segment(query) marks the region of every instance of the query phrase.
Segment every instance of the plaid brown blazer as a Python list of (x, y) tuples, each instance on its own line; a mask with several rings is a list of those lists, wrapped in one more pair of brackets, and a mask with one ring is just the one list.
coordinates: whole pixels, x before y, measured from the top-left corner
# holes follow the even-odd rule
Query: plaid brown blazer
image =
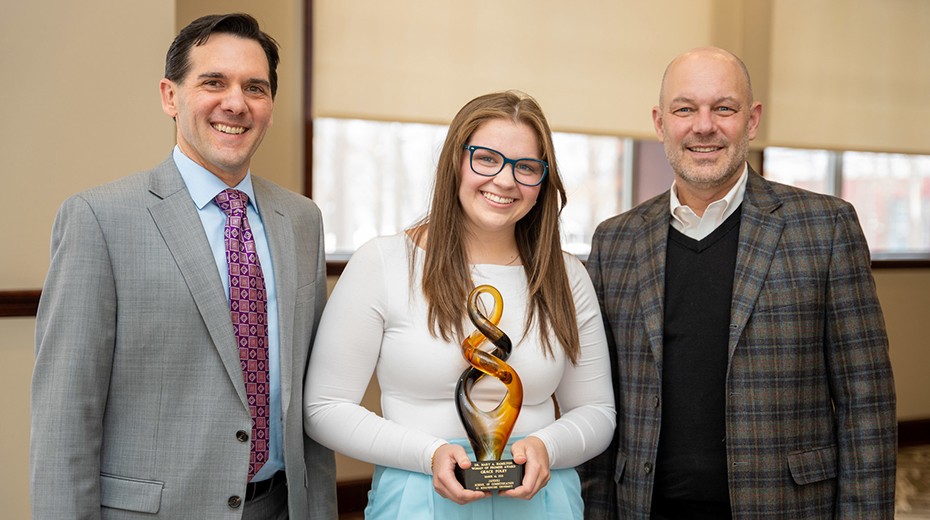
[[(884, 323), (871, 272), (869, 251), (852, 205), (841, 200), (766, 181), (751, 169), (744, 197), (731, 310), (726, 416), (729, 487), (733, 519), (892, 519), (896, 455), (896, 417), (894, 388)], [(586, 519), (649, 519), (654, 477), (653, 472), (662, 417), (661, 389), (665, 264), (669, 219), (669, 192), (602, 223), (596, 230), (587, 266), (599, 298), (611, 348), (618, 426), (609, 450), (580, 467)]]

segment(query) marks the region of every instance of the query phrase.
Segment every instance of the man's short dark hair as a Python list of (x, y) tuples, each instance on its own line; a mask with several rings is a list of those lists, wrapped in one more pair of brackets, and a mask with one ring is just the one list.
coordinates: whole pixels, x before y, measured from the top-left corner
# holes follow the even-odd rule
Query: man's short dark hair
[(189, 55), (191, 47), (204, 44), (212, 34), (217, 33), (228, 34), (258, 42), (264, 50), (268, 61), (269, 71), (269, 79), (272, 98), (276, 95), (277, 87), (277, 77), (276, 68), (279, 62), (278, 44), (272, 37), (261, 30), (256, 19), (246, 13), (234, 13), (222, 15), (209, 15), (196, 19), (180, 31), (170, 47), (166, 56), (165, 78), (178, 84), (182, 83), (190, 69)]

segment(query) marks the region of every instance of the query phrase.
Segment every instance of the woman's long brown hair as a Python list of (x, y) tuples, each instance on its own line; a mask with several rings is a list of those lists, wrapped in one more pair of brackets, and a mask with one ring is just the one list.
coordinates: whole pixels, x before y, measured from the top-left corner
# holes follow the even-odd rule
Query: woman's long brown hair
[[(578, 360), (580, 345), (574, 302), (566, 271), (560, 242), (559, 215), (567, 199), (557, 167), (550, 129), (541, 108), (532, 97), (516, 90), (480, 96), (466, 104), (453, 119), (440, 155), (433, 195), (428, 215), (409, 230), (414, 243), (425, 247), (422, 289), (428, 304), (428, 322), (431, 334), (447, 341), (457, 341), (465, 336), (466, 298), (473, 287), (465, 245), (465, 216), (458, 198), (461, 174), (463, 147), (482, 124), (493, 119), (505, 119), (524, 124), (532, 128), (541, 147), (541, 159), (549, 164), (549, 172), (541, 187), (535, 206), (516, 224), (515, 238), (528, 281), (529, 311), (526, 316), (525, 329), (530, 330), (534, 320), (538, 320), (540, 340), (547, 355), (554, 356), (550, 330), (573, 364)], [(413, 246), (410, 258), (411, 275), (415, 274), (417, 247)]]

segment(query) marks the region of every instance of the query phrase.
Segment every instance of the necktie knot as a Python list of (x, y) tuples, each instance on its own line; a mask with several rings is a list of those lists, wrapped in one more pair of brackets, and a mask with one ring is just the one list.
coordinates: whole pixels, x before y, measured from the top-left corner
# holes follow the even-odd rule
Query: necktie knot
[(222, 209), (227, 216), (238, 215), (245, 214), (248, 201), (248, 195), (241, 191), (229, 188), (222, 191), (214, 198), (215, 203)]

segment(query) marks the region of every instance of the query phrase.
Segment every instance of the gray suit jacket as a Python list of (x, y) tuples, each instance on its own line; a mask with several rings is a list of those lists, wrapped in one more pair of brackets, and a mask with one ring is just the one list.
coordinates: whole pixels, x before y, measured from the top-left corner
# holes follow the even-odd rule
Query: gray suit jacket
[[(243, 508), (229, 506), (232, 497), (245, 497), (250, 443), (237, 440), (237, 431), (251, 432), (251, 420), (226, 295), (195, 206), (171, 157), (155, 168), (80, 193), (65, 201), (56, 217), (51, 239), (51, 264), (37, 314), (36, 362), (32, 385), (32, 420), (30, 466), (32, 519), (119, 518), (191, 518), (240, 518)], [(283, 435), (291, 519), (336, 519), (334, 453), (305, 436), (302, 426), (302, 388), (309, 353), (326, 297), (326, 287), (321, 215), (313, 201), (253, 176), (255, 198), (265, 226), (275, 273), (280, 344)]]
[[(842, 200), (769, 182), (751, 170), (743, 202), (731, 307), (728, 369), (726, 384), (726, 443), (731, 508), (734, 519), (889, 519), (893, 517), (896, 441), (895, 395), (883, 318), (870, 269), (869, 252), (852, 205)], [(662, 378), (665, 263), (669, 224), (669, 196), (669, 191), (603, 223), (597, 228), (587, 266), (598, 295), (611, 349), (618, 424), (612, 447), (580, 468), (586, 519), (649, 519), (655, 473), (654, 468), (662, 419)]]

